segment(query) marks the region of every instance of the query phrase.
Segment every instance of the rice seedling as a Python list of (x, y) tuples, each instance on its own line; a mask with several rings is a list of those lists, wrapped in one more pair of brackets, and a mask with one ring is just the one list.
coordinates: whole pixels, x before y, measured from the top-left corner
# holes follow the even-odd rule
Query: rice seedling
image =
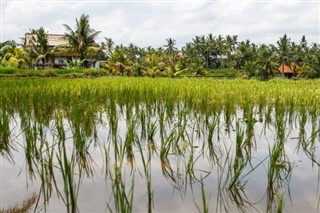
[(3, 156), (7, 159), (11, 161), (13, 161), (11, 151), (12, 147), (10, 144), (10, 139), (11, 131), (9, 126), (10, 118), (9, 119), (8, 114), (5, 110), (1, 110), (0, 108), (0, 130), (1, 128), (0, 135), (0, 152), (1, 156)]
[(269, 148), (269, 159), (268, 174), (267, 172), (268, 177), (267, 198), (267, 211), (272, 211), (274, 210), (278, 212), (282, 212), (284, 203), (283, 202), (283, 188), (285, 185), (289, 185), (290, 179), (292, 172), (292, 166), (287, 157), (285, 153), (283, 143), (280, 141), (273, 145), (272, 151)]
[(150, 146), (148, 146), (147, 158), (145, 158), (141, 143), (140, 141), (137, 142), (139, 149), (140, 155), (141, 157), (144, 174), (146, 181), (147, 190), (148, 202), (148, 211), (149, 213), (152, 212), (153, 206), (153, 199), (154, 193), (152, 189), (152, 185), (151, 166), (151, 153), (152, 151)]
[(200, 182), (201, 186), (201, 190), (202, 204), (202, 211), (201, 209), (195, 202), (195, 204), (198, 211), (204, 213), (208, 213), (209, 211), (209, 206), (207, 202), (206, 194), (204, 189), (204, 185), (202, 177), (201, 178)]

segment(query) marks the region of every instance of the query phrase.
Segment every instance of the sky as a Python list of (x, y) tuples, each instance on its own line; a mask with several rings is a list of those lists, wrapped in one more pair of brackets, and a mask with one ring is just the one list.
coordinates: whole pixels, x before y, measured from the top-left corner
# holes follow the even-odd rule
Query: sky
[(181, 48), (187, 42), (191, 42), (196, 35), (206, 35), (210, 33), (214, 35), (238, 35), (238, 41), (248, 39), (257, 44), (274, 44), (285, 32), (293, 41), (298, 42), (304, 34), (309, 43), (315, 42), (320, 43), (320, 0), (306, 0), (296, 1), (291, 0), (279, 1), (273, 0), (265, 1), (251, 0), (199, 1), (169, 0), (137, 1), (129, 0), (125, 1), (87, 0), (44, 0), (40, 1), (28, 0), (1, 0), (1, 41), (14, 40), (20, 43), (23, 36), (31, 29), (37, 29), (42, 26), (48, 33), (63, 34), (65, 30), (63, 23), (74, 29), (75, 25), (75, 19), (84, 14), (89, 15), (91, 28), (101, 32), (96, 42), (104, 41), (105, 37), (112, 38), (116, 44), (126, 44), (133, 43), (141, 47), (153, 46), (158, 47), (165, 45), (167, 37), (175, 39), (177, 46)]

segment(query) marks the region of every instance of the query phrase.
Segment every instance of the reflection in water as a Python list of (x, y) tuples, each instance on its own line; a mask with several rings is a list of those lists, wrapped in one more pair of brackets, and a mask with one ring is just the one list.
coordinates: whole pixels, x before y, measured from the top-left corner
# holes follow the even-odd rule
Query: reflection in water
[[(165, 105), (166, 103), (148, 106), (143, 104), (134, 106), (119, 105), (110, 99), (107, 107), (79, 104), (67, 110), (55, 110), (48, 121), (30, 116), (26, 111), (10, 115), (5, 109), (0, 111), (1, 155), (8, 163), (21, 165), (21, 155), (25, 156), (25, 170), (20, 172), (27, 174), (27, 184), (38, 186), (35, 210), (54, 211), (56, 207), (51, 205), (52, 201), (65, 205), (66, 212), (79, 212), (83, 204), (79, 203), (79, 196), (85, 196), (85, 192), (80, 193), (86, 179), (91, 180), (93, 185), (102, 180), (107, 188), (104, 192), (106, 199), (100, 205), (100, 210), (121, 212), (142, 211), (163, 211), (169, 204), (164, 204), (161, 196), (172, 197), (172, 202), (179, 203), (190, 211), (198, 210), (202, 212), (215, 211), (220, 212), (237, 210), (242, 212), (253, 211), (263, 211), (280, 212), (294, 206), (294, 200), (290, 203), (291, 198), (289, 184), (296, 169), (291, 155), (309, 158), (313, 166), (319, 166), (318, 159), (317, 143), (319, 132), (315, 116), (308, 121), (309, 115), (302, 112), (298, 115), (278, 109), (255, 107), (245, 104), (236, 110), (227, 106), (224, 111), (208, 111), (204, 113), (195, 113), (186, 109), (180, 104), (174, 107)], [(295, 144), (289, 144), (288, 140), (296, 134), (300, 134)], [(257, 191), (252, 189), (253, 185), (261, 189), (260, 181), (265, 183), (266, 189)], [(288, 153), (287, 148), (296, 146), (294, 152)], [(291, 123), (298, 123), (298, 129)], [(7, 174), (2, 174), (5, 181)], [(99, 193), (95, 196), (103, 197)], [(314, 181), (318, 177), (312, 177)]]
[(20, 204), (17, 204), (13, 207), (11, 207), (7, 209), (0, 209), (0, 213), (12, 213), (16, 212), (17, 213), (21, 212), (22, 213), (30, 211), (32, 207), (36, 202), (37, 195), (33, 194), (26, 199)]

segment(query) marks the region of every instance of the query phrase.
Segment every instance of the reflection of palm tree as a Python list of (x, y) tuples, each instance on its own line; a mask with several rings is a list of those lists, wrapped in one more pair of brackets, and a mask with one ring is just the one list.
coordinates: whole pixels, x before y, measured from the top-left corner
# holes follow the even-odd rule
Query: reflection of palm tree
[(64, 36), (65, 39), (68, 40), (69, 44), (80, 56), (80, 60), (86, 59), (85, 58), (85, 54), (88, 48), (94, 46), (95, 46), (95, 39), (101, 31), (95, 31), (94, 29), (90, 28), (89, 21), (89, 16), (87, 15), (82, 14), (79, 20), (77, 18), (76, 21), (76, 26), (75, 30), (72, 30), (67, 24), (62, 25), (66, 28), (67, 32)]

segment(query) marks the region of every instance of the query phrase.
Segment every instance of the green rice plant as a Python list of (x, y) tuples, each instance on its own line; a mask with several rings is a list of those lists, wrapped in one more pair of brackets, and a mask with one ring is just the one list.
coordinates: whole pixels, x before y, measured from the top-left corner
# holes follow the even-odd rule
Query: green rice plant
[[(126, 148), (125, 147), (126, 145), (120, 141), (117, 141), (114, 145), (115, 152), (114, 155), (114, 161), (113, 170), (109, 170), (108, 176), (112, 183), (112, 190), (114, 205), (116, 212), (132, 212), (133, 201), (134, 193), (134, 173), (131, 173), (131, 186), (128, 192), (127, 191), (126, 183), (124, 182), (122, 174), (124, 157)], [(107, 203), (107, 207), (110, 212), (114, 212), (109, 200), (109, 202)]]
[(128, 120), (127, 130), (125, 139), (124, 144), (124, 152), (125, 152), (127, 156), (127, 160), (131, 166), (131, 168), (133, 168), (134, 154), (133, 149), (133, 145), (134, 145), (137, 138), (135, 130), (136, 121), (133, 117), (129, 122)]
[(286, 136), (286, 121), (285, 114), (282, 112), (276, 112), (275, 119), (276, 135), (277, 141), (278, 141), (283, 144), (285, 142)]
[[(123, 182), (121, 172), (118, 167), (114, 167), (115, 171), (114, 172), (115, 176), (110, 175), (110, 178), (112, 182), (112, 189), (114, 204), (116, 212), (122, 212), (126, 213), (128, 212), (132, 212), (133, 205), (134, 189), (134, 175), (131, 176), (131, 187), (128, 192), (127, 192), (125, 183)], [(107, 203), (107, 207), (110, 212), (113, 212), (113, 209), (110, 203), (111, 202)]]
[(201, 209), (195, 202), (195, 204), (198, 211), (199, 212), (208, 213), (209, 211), (209, 206), (207, 202), (206, 194), (204, 189), (204, 185), (202, 177), (201, 178), (200, 182), (201, 186), (201, 191), (202, 203), (202, 207), (203, 207), (201, 211)]
[(154, 193), (152, 187), (152, 183), (151, 164), (151, 160), (152, 150), (150, 146), (148, 146), (147, 158), (145, 158), (144, 153), (144, 152), (141, 145), (141, 141), (139, 141), (137, 142), (140, 154), (141, 157), (144, 174), (146, 181), (147, 188), (148, 204), (148, 212), (152, 212), (153, 206), (153, 199)]
[(306, 134), (305, 129), (305, 127), (308, 117), (306, 110), (305, 109), (300, 112), (299, 121), (299, 141), (300, 143), (305, 141)]
[(269, 162), (268, 171), (267, 175), (268, 175), (267, 198), (267, 211), (271, 211), (274, 209), (281, 212), (283, 208), (284, 203), (283, 202), (283, 197), (282, 190), (284, 185), (289, 185), (291, 175), (292, 171), (292, 166), (288, 158), (285, 153), (283, 144), (280, 140), (273, 145), (272, 151), (269, 148)]
[(64, 200), (67, 210), (68, 213), (71, 212), (78, 212), (77, 202), (77, 198), (81, 179), (82, 174), (82, 170), (80, 167), (78, 170), (78, 182), (76, 182), (75, 177), (76, 162), (76, 158), (74, 153), (71, 154), (70, 159), (68, 157), (66, 143), (65, 132), (62, 118), (61, 117), (57, 117), (56, 122), (56, 126), (58, 133), (59, 148), (59, 152), (56, 155), (59, 166), (63, 180), (64, 188)]
[(213, 162), (218, 162), (219, 160), (218, 156), (217, 155), (217, 151), (213, 143), (213, 135), (215, 131), (218, 127), (219, 123), (219, 116), (215, 115), (212, 118), (211, 122), (210, 120), (207, 126), (208, 138), (208, 149), (210, 157), (210, 158), (212, 161)]
[(13, 159), (11, 151), (12, 150), (12, 146), (10, 143), (10, 138), (11, 132), (9, 124), (10, 120), (8, 113), (7, 113), (4, 108), (3, 110), (0, 109), (0, 150), (0, 154), (7, 159), (12, 162), (13, 162)]
[(157, 146), (154, 140), (155, 135), (158, 127), (157, 123), (155, 122), (148, 121), (148, 131), (147, 136), (148, 134), (147, 138), (148, 144), (149, 149), (152, 153), (157, 152)]

